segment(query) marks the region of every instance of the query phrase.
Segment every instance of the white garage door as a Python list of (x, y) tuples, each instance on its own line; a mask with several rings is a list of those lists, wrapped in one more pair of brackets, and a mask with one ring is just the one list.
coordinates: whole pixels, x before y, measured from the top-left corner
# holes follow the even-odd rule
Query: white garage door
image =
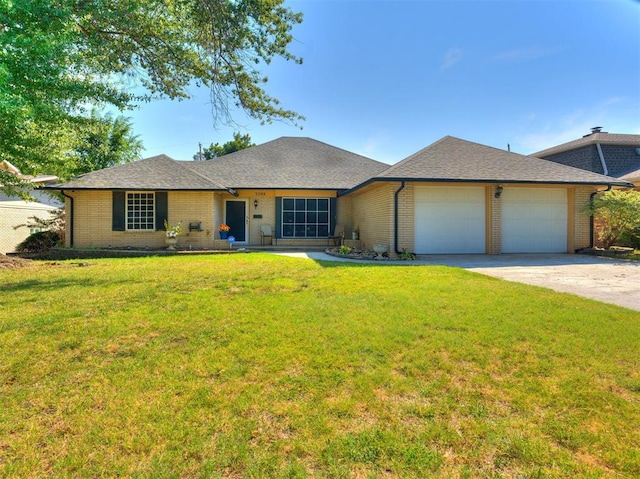
[(512, 188), (506, 187), (502, 194), (502, 253), (563, 253), (567, 251), (567, 189), (551, 188)]
[(416, 187), (414, 191), (415, 203), (415, 239), (414, 246), (416, 254), (447, 254), (486, 253), (485, 192), (484, 187)]

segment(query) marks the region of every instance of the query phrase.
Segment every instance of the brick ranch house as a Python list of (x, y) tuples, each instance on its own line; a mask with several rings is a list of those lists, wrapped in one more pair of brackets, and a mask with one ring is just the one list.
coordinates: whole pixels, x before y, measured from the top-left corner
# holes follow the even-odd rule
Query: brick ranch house
[(162, 155), (86, 174), (54, 187), (66, 197), (67, 219), (67, 246), (153, 248), (165, 247), (164, 220), (185, 227), (178, 246), (185, 248), (225, 248), (228, 242), (218, 238), (218, 225), (228, 223), (237, 245), (254, 246), (262, 244), (261, 225), (271, 225), (278, 246), (327, 245), (336, 225), (344, 226), (346, 239), (358, 230), (360, 247), (372, 249), (374, 244), (387, 244), (391, 258), (404, 249), (420, 254), (501, 253), (571, 253), (591, 245), (590, 218), (586, 210), (591, 194), (608, 187), (629, 187), (627, 181), (447, 136), (392, 166), (308, 138), (284, 137), (209, 161), (177, 161)]

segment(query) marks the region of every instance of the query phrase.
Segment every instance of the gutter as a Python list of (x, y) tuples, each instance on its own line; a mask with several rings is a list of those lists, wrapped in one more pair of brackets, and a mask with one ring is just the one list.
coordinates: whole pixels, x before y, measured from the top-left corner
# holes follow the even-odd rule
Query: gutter
[(603, 174), (608, 177), (608, 169), (602, 150), (600, 143), (596, 143), (596, 145), (598, 153), (603, 170)]
[(401, 185), (394, 195), (394, 247), (395, 253), (399, 255), (399, 254), (403, 253), (398, 249), (398, 235), (399, 213), (399, 195), (405, 187), (405, 181), (402, 181)]
[(609, 182), (581, 181), (554, 181), (532, 180), (494, 179), (474, 179), (430, 178), (388, 177), (374, 177), (347, 190), (340, 191), (337, 196), (340, 197), (353, 193), (371, 184), (378, 182), (407, 182), (407, 181), (419, 183), (427, 182), (453, 184), (465, 183), (472, 184), (503, 184), (507, 183), (521, 185), (537, 185), (541, 184), (570, 186), (573, 185), (587, 185), (591, 186), (612, 185), (628, 188), (635, 186), (628, 181), (620, 180), (620, 182), (610, 183), (611, 178), (608, 178)]
[[(595, 230), (594, 217), (593, 213), (590, 217), (590, 240), (589, 249), (593, 249), (595, 245), (594, 238)], [(607, 192), (612, 190), (612, 184), (608, 184), (606, 190), (601, 190), (594, 192), (590, 195), (590, 206), (593, 202), (593, 199), (597, 194)]]
[(69, 246), (72, 247), (74, 246), (74, 198), (66, 194), (64, 190), (60, 190), (61, 194), (66, 198), (70, 199), (70, 211), (68, 216), (69, 224), (69, 232), (70, 230), (69, 239)]

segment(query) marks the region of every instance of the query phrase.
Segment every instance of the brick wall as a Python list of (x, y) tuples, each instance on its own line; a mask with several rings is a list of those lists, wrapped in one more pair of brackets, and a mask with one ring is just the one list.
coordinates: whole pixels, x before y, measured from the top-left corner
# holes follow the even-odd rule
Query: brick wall
[[(66, 198), (66, 207), (67, 215), (66, 228), (66, 245), (69, 246), (73, 238), (73, 246), (84, 247), (128, 246), (124, 232), (112, 232), (112, 193), (108, 191), (77, 191), (66, 193), (74, 199), (73, 204)], [(135, 242), (146, 239), (153, 240), (153, 236), (142, 237), (138, 235), (131, 238)], [(160, 244), (160, 236), (156, 241)], [(69, 229), (74, 226), (73, 232)]]
[[(74, 247), (97, 247), (101, 248), (114, 247), (149, 248), (165, 248), (165, 231), (112, 231), (112, 191), (82, 191), (78, 190), (66, 193), (73, 198)], [(220, 195), (212, 192), (172, 192), (168, 193), (168, 221), (172, 224), (182, 222), (183, 232), (179, 239), (179, 245), (200, 248), (210, 247), (214, 236), (214, 196)], [(189, 231), (189, 222), (201, 221), (203, 232)], [(68, 218), (66, 239), (68, 247), (71, 238), (70, 233), (71, 222)], [(67, 198), (66, 209), (70, 211), (70, 202)]]
[[(248, 232), (248, 238), (249, 244), (256, 245), (260, 245), (262, 241), (261, 232), (261, 225), (271, 225), (273, 235), (275, 238), (276, 230), (276, 220), (275, 216), (276, 204), (275, 195), (259, 194), (264, 192), (254, 191), (243, 192), (242, 195), (248, 195), (248, 215), (249, 219)], [(253, 206), (255, 201), (258, 201), (258, 207)], [(268, 242), (274, 238), (264, 240), (269, 244)], [(254, 217), (261, 216), (261, 218)]]
[(576, 187), (574, 195), (574, 247), (577, 251), (582, 248), (586, 248), (590, 246), (591, 238), (591, 221), (589, 213), (587, 212), (589, 207), (591, 194), (597, 190), (597, 188), (584, 186), (586, 187)]
[[(213, 216), (215, 197), (220, 197), (220, 193), (208, 192), (169, 191), (168, 194), (168, 222), (173, 225), (181, 221), (183, 229), (182, 233), (178, 240), (179, 247), (190, 247), (198, 249), (211, 247), (212, 241), (215, 237), (216, 227), (214, 215)], [(202, 231), (189, 231), (189, 224), (195, 222), (200, 222)], [(164, 241), (162, 237), (161, 246)], [(162, 236), (165, 233), (160, 232)]]
[(495, 197), (498, 185), (492, 185), (488, 187), (489, 189), (489, 200), (490, 204), (489, 211), (490, 220), (489, 218), (490, 226), (488, 233), (490, 236), (490, 249), (489, 253), (494, 254), (501, 254), (502, 250), (502, 203), (501, 199)]
[[(246, 200), (247, 228), (247, 239), (249, 245), (261, 245), (261, 224), (270, 224), (275, 234), (276, 222), (276, 197), (333, 197), (336, 193), (320, 190), (299, 191), (295, 190), (242, 190), (237, 197), (225, 192), (202, 192), (172, 191), (168, 192), (168, 220), (172, 225), (181, 222), (183, 227), (183, 232), (178, 241), (178, 247), (190, 247), (197, 249), (218, 247), (219, 238), (218, 226), (225, 222), (225, 200)], [(74, 198), (74, 247), (98, 247), (165, 248), (165, 231), (112, 231), (112, 191), (82, 191), (66, 192)], [(350, 221), (350, 199), (340, 200), (338, 213), (343, 221)], [(326, 245), (326, 239), (312, 240), (289, 240), (291, 245)], [(200, 222), (202, 231), (188, 231), (191, 222)], [(70, 241), (69, 230), (70, 222), (67, 222), (67, 247)], [(254, 201), (258, 201), (258, 207), (254, 206)], [(343, 203), (345, 211), (341, 213)], [(70, 208), (69, 199), (66, 207)]]
[[(183, 222), (183, 234), (179, 239), (179, 247), (191, 246), (196, 249), (216, 247), (219, 238), (217, 228), (224, 220), (224, 199), (247, 199), (248, 237), (249, 245), (259, 245), (261, 241), (260, 224), (271, 224), (275, 231), (275, 196), (306, 196), (310, 197), (327, 196), (327, 191), (278, 191), (244, 190), (237, 198), (225, 193), (203, 192), (168, 192), (169, 223)], [(371, 249), (375, 243), (388, 244), (390, 257), (395, 257), (394, 232), (394, 194), (401, 187), (399, 182), (389, 183), (375, 183), (353, 194), (338, 198), (337, 223), (345, 225), (345, 238), (349, 239), (354, 228), (359, 230), (362, 248)], [(164, 248), (164, 231), (147, 231), (141, 232), (111, 231), (112, 219), (112, 195), (110, 191), (76, 191), (67, 193), (74, 197), (74, 218), (75, 226), (74, 245), (78, 247), (103, 247)], [(414, 184), (408, 182), (398, 196), (398, 250), (414, 251), (415, 220), (414, 215)], [(573, 215), (574, 249), (588, 247), (590, 243), (590, 219), (586, 211), (590, 195), (595, 187), (576, 187), (573, 196)], [(488, 185), (488, 243), (491, 253), (497, 254), (501, 253), (501, 200), (495, 198), (496, 185)], [(304, 246), (326, 246), (326, 240), (296, 240), (279, 240), (279, 245)], [(189, 231), (189, 222), (201, 222), (203, 231)], [(67, 221), (67, 244), (70, 239), (69, 229), (70, 221)], [(258, 200), (258, 208), (254, 207), (254, 200)]]
[[(415, 248), (414, 242), (415, 240), (415, 214), (414, 185), (408, 182), (398, 196), (398, 243), (397, 248), (399, 252), (405, 249), (409, 252), (413, 252)], [(393, 189), (392, 197), (400, 186), (398, 183)], [(393, 198), (392, 200), (392, 209), (393, 207)]]
[(337, 211), (336, 224), (345, 226), (345, 239), (352, 239), (352, 232), (360, 228), (354, 223), (353, 214), (353, 204), (351, 196), (344, 196), (337, 199)]
[(374, 244), (380, 243), (389, 245), (389, 256), (394, 255), (393, 232), (393, 195), (399, 184), (376, 183), (364, 190), (353, 195), (353, 221), (360, 231), (360, 239), (362, 247), (366, 249), (372, 250)]

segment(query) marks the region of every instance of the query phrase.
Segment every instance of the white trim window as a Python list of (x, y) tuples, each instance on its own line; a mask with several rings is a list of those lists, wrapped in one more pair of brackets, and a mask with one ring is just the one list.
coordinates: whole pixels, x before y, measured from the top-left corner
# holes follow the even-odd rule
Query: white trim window
[(154, 193), (146, 192), (127, 192), (126, 199), (126, 227), (127, 231), (155, 230), (155, 197)]
[(282, 205), (282, 237), (287, 238), (325, 238), (329, 236), (330, 218), (330, 198), (283, 198)]

